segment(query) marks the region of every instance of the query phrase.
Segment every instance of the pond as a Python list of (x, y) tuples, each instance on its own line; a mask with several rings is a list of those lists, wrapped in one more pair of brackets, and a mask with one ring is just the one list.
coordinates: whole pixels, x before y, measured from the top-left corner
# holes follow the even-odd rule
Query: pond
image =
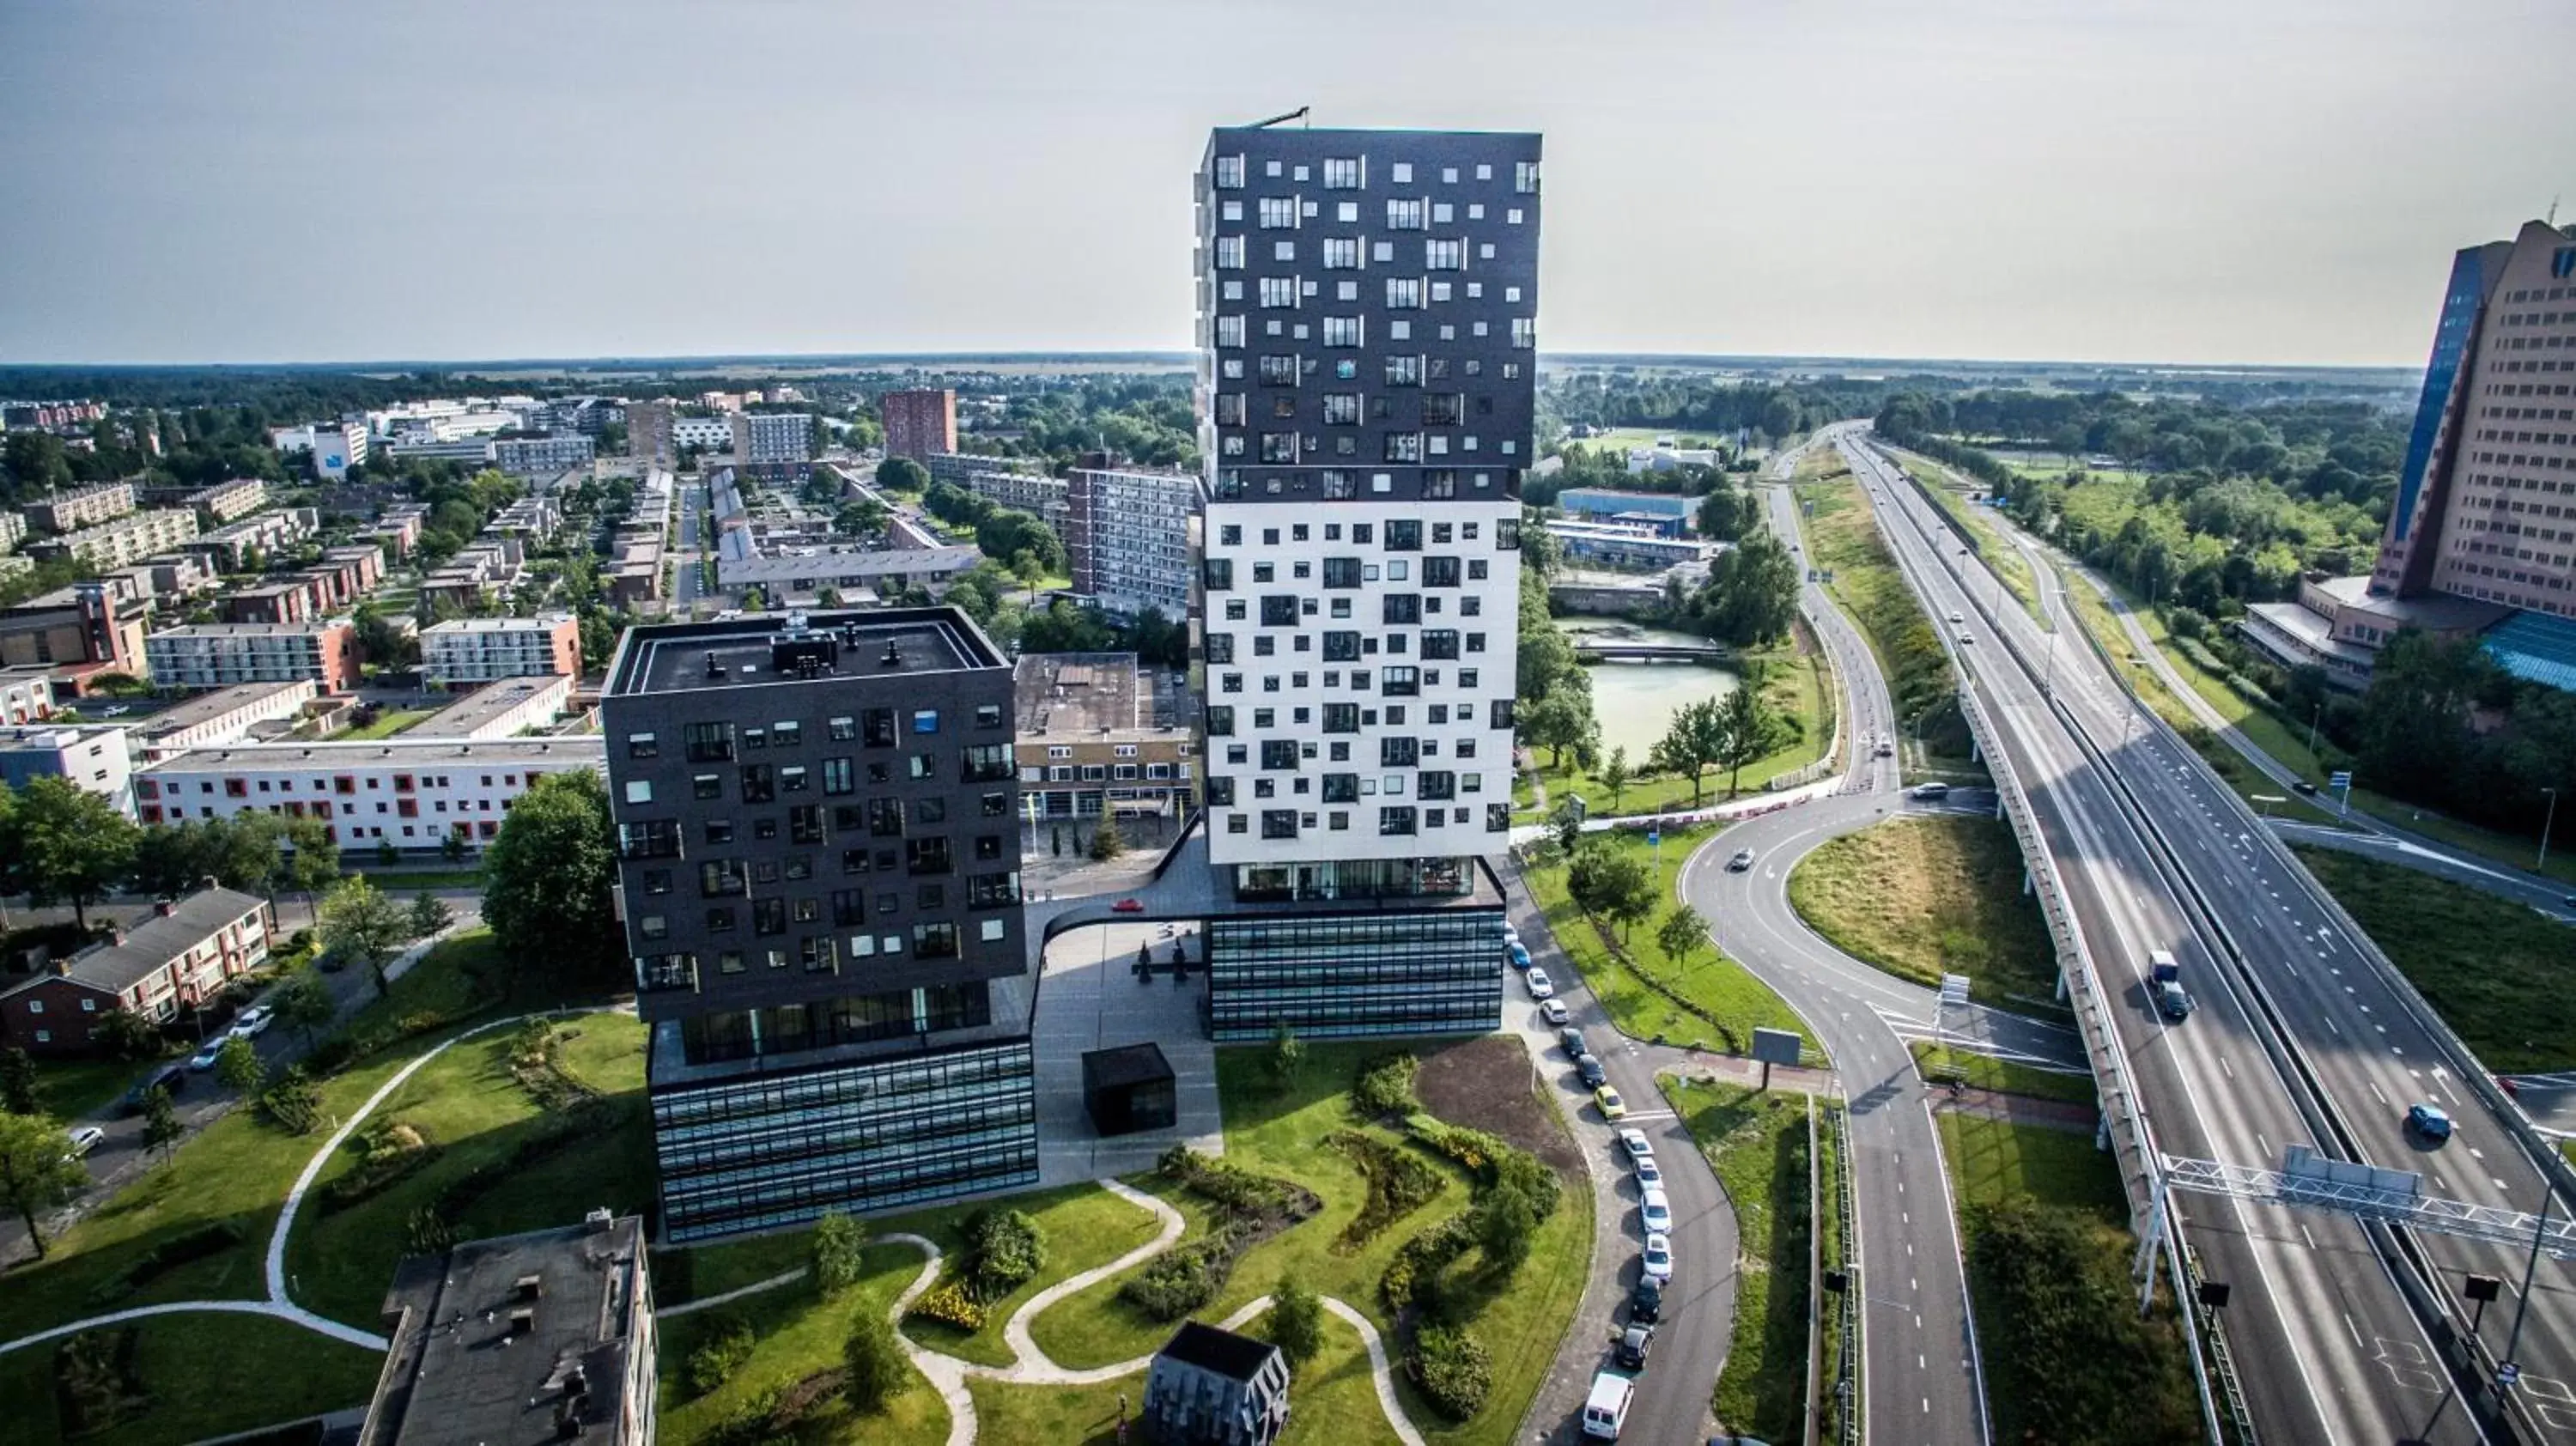
[[(1693, 664), (1607, 662), (1587, 666), (1601, 730), (1600, 756), (1606, 760), (1611, 749), (1625, 746), (1632, 769), (1642, 767), (1648, 751), (1663, 737), (1679, 709), (1688, 702), (1723, 696), (1737, 687), (1738, 677), (1729, 670)], [(1690, 634), (1604, 619), (1566, 619), (1560, 626), (1579, 648), (1587, 634), (1607, 640), (1705, 646), (1708, 640)]]

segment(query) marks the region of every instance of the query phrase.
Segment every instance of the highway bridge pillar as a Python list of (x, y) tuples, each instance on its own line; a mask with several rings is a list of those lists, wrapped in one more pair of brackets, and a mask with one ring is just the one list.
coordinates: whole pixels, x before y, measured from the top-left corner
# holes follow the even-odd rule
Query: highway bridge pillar
[(2025, 896), (2031, 895), (2035, 889), (2035, 880), (2031, 871), (2026, 868), (2022, 882), (2021, 893)]

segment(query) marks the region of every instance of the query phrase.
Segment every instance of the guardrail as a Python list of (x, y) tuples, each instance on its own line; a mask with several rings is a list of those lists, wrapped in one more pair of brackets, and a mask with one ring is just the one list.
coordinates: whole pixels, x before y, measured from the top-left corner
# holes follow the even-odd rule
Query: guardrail
[(1823, 1271), (1822, 1158), (1819, 1148), (1818, 1108), (1813, 1094), (1805, 1096), (1808, 1174), (1808, 1232), (1809, 1239), (1807, 1365), (1802, 1414), (1804, 1446), (1820, 1446), (1822, 1403), (1819, 1392), (1823, 1352)]
[(1839, 1101), (1828, 1108), (1828, 1129), (1835, 1142), (1835, 1188), (1845, 1283), (1839, 1295), (1836, 1329), (1840, 1342), (1837, 1377), (1834, 1384), (1836, 1437), (1845, 1446), (1861, 1446), (1865, 1436), (1863, 1326), (1861, 1264), (1856, 1255), (1856, 1213), (1847, 1110)]

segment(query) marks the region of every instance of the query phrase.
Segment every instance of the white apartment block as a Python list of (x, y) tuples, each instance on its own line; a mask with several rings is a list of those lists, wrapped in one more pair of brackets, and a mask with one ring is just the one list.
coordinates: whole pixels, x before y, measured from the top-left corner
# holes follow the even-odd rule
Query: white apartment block
[(981, 469), (968, 475), (965, 489), (1000, 506), (1036, 515), (1062, 536), (1068, 531), (1069, 508), (1067, 480), (1039, 473)]
[(61, 724), (18, 727), (0, 730), (0, 781), (21, 789), (42, 775), (61, 777), (84, 790), (106, 798), (122, 811), (131, 812), (131, 757), (125, 732), (118, 727)]
[(671, 444), (676, 449), (694, 447), (711, 452), (728, 451), (733, 447), (734, 429), (730, 419), (723, 417), (674, 417), (671, 422)]
[(193, 697), (153, 715), (133, 731), (133, 740), (147, 763), (197, 749), (244, 740), (260, 723), (284, 723), (296, 718), (320, 695), (316, 683), (306, 678), (283, 682), (242, 684)]
[(400, 735), (407, 741), (507, 739), (554, 723), (569, 707), (573, 677), (569, 674), (551, 674), (540, 677), (505, 678), (479, 686)]
[(546, 437), (497, 439), (492, 443), (492, 459), (496, 467), (505, 474), (524, 477), (548, 476), (572, 468), (590, 466), (596, 454), (596, 439), (577, 432)]
[(1192, 529), (1201, 504), (1201, 480), (1187, 473), (1079, 467), (1068, 474), (1066, 541), (1074, 592), (1113, 614), (1132, 619), (1151, 608), (1175, 623), (1188, 617), (1194, 553)]
[(398, 849), (437, 848), (452, 834), (478, 845), (494, 838), (508, 809), (544, 774), (604, 768), (604, 740), (593, 736), (540, 740), (313, 743), (246, 745), (186, 753), (146, 768), (134, 777), (138, 815), (146, 825), (227, 817), (250, 810), (323, 819), (342, 846), (388, 843)]
[(259, 623), (187, 625), (152, 634), (145, 639), (145, 656), (153, 680), (164, 687), (225, 688), (240, 684), (311, 680), (326, 692), (346, 692), (358, 684), (359, 662), (354, 626), (346, 619), (283, 624)]
[(271, 428), (272, 445), (282, 454), (303, 450), (310, 452), (315, 473), (324, 480), (342, 480), (352, 466), (363, 464), (369, 457), (370, 437), (365, 425), (318, 423), (299, 427)]
[(71, 557), (85, 560), (90, 566), (102, 570), (115, 569), (183, 545), (199, 536), (199, 519), (194, 509), (156, 509), (135, 512), (29, 545), (28, 555), (40, 559)]
[(577, 674), (581, 668), (577, 621), (567, 613), (525, 618), (486, 618), (460, 619), (434, 625), (421, 633), (422, 676), (442, 685), (477, 684), (512, 677)]
[(28, 528), (25, 516), (21, 513), (13, 511), (0, 511), (0, 553), (6, 553), (13, 549), (26, 537)]
[(111, 481), (49, 494), (24, 504), (28, 521), (41, 530), (58, 533), (73, 533), (133, 512), (138, 502), (133, 484)]

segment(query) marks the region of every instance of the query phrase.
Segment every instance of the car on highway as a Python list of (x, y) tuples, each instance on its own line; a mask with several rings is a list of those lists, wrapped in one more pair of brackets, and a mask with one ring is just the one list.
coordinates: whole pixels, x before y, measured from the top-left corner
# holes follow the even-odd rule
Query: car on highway
[(1662, 1284), (1654, 1279), (1642, 1277), (1633, 1288), (1629, 1297), (1629, 1317), (1632, 1322), (1655, 1323), (1659, 1321), (1663, 1294)]
[(1570, 1018), (1570, 1012), (1562, 1000), (1555, 999), (1540, 1002), (1539, 1014), (1550, 1025), (1565, 1025)]
[(1954, 625), (1963, 624), (1965, 620), (1963, 614), (1959, 611), (1953, 610), (1948, 615), (1947, 620)]
[(2187, 1018), (2195, 1007), (2194, 1000), (2178, 981), (2166, 980), (2156, 987), (2156, 1002), (2158, 1010), (2167, 1020), (2179, 1022)]
[(2316, 795), (2319, 791), (2318, 785), (2307, 779), (2297, 779), (2290, 785), (2295, 792), (2304, 795)]
[(1640, 1222), (1649, 1233), (1668, 1233), (1672, 1227), (1672, 1217), (1669, 1199), (1661, 1187), (1649, 1187), (1642, 1190), (1640, 1200)]
[(2405, 1128), (2430, 1142), (2437, 1143), (2449, 1140), (2453, 1132), (2453, 1122), (2442, 1108), (2428, 1102), (2416, 1102), (2409, 1106), (2405, 1119)]
[(145, 1106), (145, 1099), (152, 1090), (157, 1089), (174, 1098), (183, 1091), (188, 1081), (188, 1070), (182, 1065), (174, 1063), (162, 1068), (135, 1085), (124, 1098), (122, 1104), (123, 1112), (129, 1115), (141, 1113)]
[(1527, 970), (1533, 967), (1532, 956), (1526, 948), (1517, 942), (1507, 943), (1507, 956), (1514, 969)]
[(1605, 1120), (1616, 1120), (1624, 1117), (1628, 1111), (1623, 1098), (1615, 1087), (1605, 1084), (1593, 1089), (1593, 1099)]
[(76, 1159), (86, 1155), (106, 1138), (106, 1133), (103, 1128), (93, 1125), (74, 1128), (68, 1132), (68, 1158)]
[(1568, 1057), (1577, 1057), (1589, 1053), (1584, 1036), (1580, 1029), (1570, 1026), (1559, 1029), (1558, 1042)]
[(1962, 645), (1971, 644), (1975, 641), (1972, 633), (1963, 629), (1957, 633), (1957, 641)]
[(243, 1010), (233, 1023), (229, 1033), (235, 1036), (246, 1038), (255, 1038), (273, 1025), (275, 1021), (274, 1011), (267, 1005), (254, 1005)]
[(1579, 1078), (1586, 1087), (1598, 1087), (1606, 1084), (1606, 1070), (1598, 1058), (1588, 1053), (1583, 1053), (1576, 1056), (1575, 1067)]
[(1140, 913), (1144, 911), (1144, 906), (1140, 900), (1130, 897), (1118, 901), (1111, 906), (1113, 912), (1128, 914)]
[(205, 1072), (214, 1068), (223, 1045), (229, 1041), (230, 1035), (219, 1035), (203, 1044), (200, 1050), (189, 1059), (188, 1068), (194, 1072)]
[(1729, 872), (1744, 872), (1750, 869), (1755, 860), (1755, 853), (1749, 849), (1738, 851), (1730, 857), (1726, 866)]
[(1652, 1157), (1654, 1153), (1652, 1142), (1642, 1130), (1634, 1127), (1627, 1127), (1618, 1131), (1616, 1137), (1618, 1145), (1632, 1163), (1636, 1161)]
[(102, 709), (100, 714), (101, 718), (112, 718), (124, 716), (132, 711), (131, 706), (124, 704), (115, 704)]
[(1875, 746), (1873, 752), (1875, 757), (1882, 758), (1892, 757), (1895, 752), (1893, 742), (1881, 740)]
[(1909, 791), (1909, 796), (1920, 801), (1933, 801), (1945, 799), (1951, 790), (1949, 784), (1935, 781), (1920, 784)]
[(1658, 1187), (1663, 1183), (1659, 1164), (1655, 1157), (1650, 1154), (1634, 1158), (1633, 1163), (1635, 1176), (1641, 1187)]
[(1640, 1372), (1645, 1366), (1654, 1334), (1652, 1325), (1633, 1324), (1624, 1330), (1614, 1353), (1614, 1360), (1620, 1368)]
[(1647, 1235), (1642, 1254), (1641, 1271), (1646, 1278), (1669, 1282), (1674, 1273), (1674, 1261), (1669, 1237), (1661, 1232)]
[(1555, 991), (1551, 980), (1544, 970), (1533, 967), (1526, 971), (1523, 977), (1528, 994), (1534, 1000), (1545, 1000), (1553, 997)]

